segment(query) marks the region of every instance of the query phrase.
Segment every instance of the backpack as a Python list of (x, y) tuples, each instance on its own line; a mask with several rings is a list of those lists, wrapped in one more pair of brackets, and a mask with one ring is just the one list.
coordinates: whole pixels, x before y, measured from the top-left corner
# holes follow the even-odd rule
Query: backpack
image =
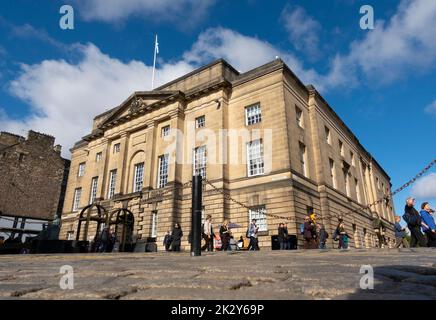
[(300, 234), (303, 235), (304, 235), (304, 223), (300, 224)]

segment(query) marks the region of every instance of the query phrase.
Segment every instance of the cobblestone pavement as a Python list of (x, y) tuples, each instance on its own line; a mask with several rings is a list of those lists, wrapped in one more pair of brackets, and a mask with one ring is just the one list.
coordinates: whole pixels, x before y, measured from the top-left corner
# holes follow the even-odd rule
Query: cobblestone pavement
[[(163, 253), (74, 254), (66, 255), (18, 255), (0, 256), (0, 299), (170, 299), (174, 300), (199, 299), (362, 299), (436, 299), (436, 249), (380, 249), (343, 251), (335, 250), (238, 252), (234, 253), (220, 252), (206, 253), (199, 257), (192, 257), (187, 253)], [(361, 265), (371, 265), (374, 269), (375, 280), (373, 290), (361, 290), (359, 286), (361, 276), (360, 271)], [(62, 275), (59, 268), (64, 265), (71, 265), (74, 271), (74, 290), (62, 290), (59, 285)]]

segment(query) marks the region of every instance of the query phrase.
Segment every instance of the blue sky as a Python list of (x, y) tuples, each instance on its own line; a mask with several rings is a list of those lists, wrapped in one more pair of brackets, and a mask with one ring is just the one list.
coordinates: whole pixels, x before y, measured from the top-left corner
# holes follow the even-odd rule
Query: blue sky
[[(90, 130), (92, 116), (117, 105), (134, 91), (150, 89), (154, 34), (159, 34), (159, 46), (157, 82), (163, 83), (217, 58), (223, 57), (242, 72), (272, 60), (278, 54), (305, 83), (313, 83), (364, 145), (392, 177), (393, 189), (405, 182), (436, 157), (436, 5), (434, 0), (374, 1), (342, 0), (323, 1), (315, 0), (266, 1), (262, 0), (124, 0), (73, 0), (69, 2), (55, 1), (3, 0), (0, 4), (0, 129), (25, 135), (30, 128), (55, 135), (64, 148), (63, 155), (68, 156), (68, 148)], [(397, 212), (401, 213), (405, 198), (412, 193), (420, 199), (436, 201), (436, 170), (434, 167), (415, 187), (402, 192), (395, 198)], [(59, 9), (64, 4), (71, 4), (75, 14), (75, 30), (62, 30), (59, 26)], [(375, 30), (362, 30), (359, 26), (361, 5), (373, 5), (376, 21)]]

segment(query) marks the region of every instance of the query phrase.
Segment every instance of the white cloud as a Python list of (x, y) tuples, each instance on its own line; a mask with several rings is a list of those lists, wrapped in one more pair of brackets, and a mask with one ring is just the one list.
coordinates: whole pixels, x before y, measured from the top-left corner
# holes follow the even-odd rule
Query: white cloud
[(412, 190), (412, 195), (417, 198), (425, 200), (434, 199), (436, 199), (436, 173), (431, 173), (426, 176), (418, 180)]
[[(150, 89), (152, 68), (139, 61), (122, 62), (103, 53), (93, 44), (81, 45), (76, 43), (71, 50), (79, 53), (80, 58), (76, 64), (62, 60), (45, 60), (37, 64), (21, 66), (21, 74), (10, 83), (10, 92), (30, 105), (31, 111), (27, 118), (16, 120), (11, 119), (4, 113), (0, 115), (0, 127), (4, 130), (23, 134), (31, 129), (53, 135), (64, 148), (63, 155), (68, 156), (68, 149), (83, 136), (91, 131), (92, 119), (98, 114), (116, 106), (127, 98), (133, 91)], [(271, 61), (277, 56), (281, 57), (304, 82), (315, 82), (320, 76), (313, 70), (306, 70), (294, 56), (284, 53), (267, 42), (223, 28), (208, 29), (200, 35), (189, 51), (187, 51), (179, 61), (159, 63), (156, 75), (156, 85), (162, 84), (187, 73), (197, 67), (218, 58), (223, 58), (229, 61), (234, 67), (243, 72)]]
[[(3, 130), (22, 133), (30, 129), (54, 135), (59, 143), (64, 147), (63, 154), (67, 157), (69, 148), (83, 136), (91, 131), (92, 119), (98, 114), (117, 105), (127, 98), (133, 91), (149, 89), (151, 85), (151, 67), (145, 65), (139, 61), (132, 61), (125, 63), (104, 54), (93, 44), (77, 47), (83, 58), (76, 64), (72, 64), (63, 60), (46, 60), (34, 65), (22, 65), (22, 74), (10, 84), (10, 90), (14, 95), (28, 103), (31, 107), (31, 112), (28, 117), (18, 120), (13, 120), (7, 117), (4, 112), (0, 117), (0, 126)], [(164, 64), (160, 69), (156, 78), (156, 83), (163, 83), (171, 80), (190, 71), (193, 67), (181, 61), (174, 63)]]
[(94, 20), (106, 22), (118, 22), (123, 21), (132, 16), (144, 18), (159, 22), (164, 21), (174, 22), (180, 25), (191, 25), (197, 22), (205, 16), (208, 10), (216, 0), (123, 0), (73, 0), (73, 5), (77, 5), (79, 13), (85, 20), (89, 21)]
[(436, 100), (434, 101), (429, 105), (425, 108), (425, 112), (427, 112), (428, 113), (436, 116)]
[(211, 28), (202, 33), (190, 51), (184, 54), (184, 59), (191, 63), (201, 64), (210, 60), (220, 58), (224, 58), (231, 64), (240, 71), (244, 72), (273, 60), (278, 56), (283, 59), (302, 81), (306, 83), (313, 83), (321, 87), (320, 78), (319, 74), (313, 69), (305, 69), (301, 62), (294, 56), (275, 47), (266, 41), (261, 40), (255, 37), (250, 37), (239, 33), (229, 29), (221, 28)]
[(300, 51), (313, 60), (315, 60), (320, 57), (319, 38), (318, 36), (322, 29), (321, 24), (317, 21), (308, 15), (304, 8), (297, 6), (290, 7), (288, 4), (283, 11), (281, 16), (281, 20), (284, 24), (285, 28), (289, 34), (289, 38), (293, 46)]
[(363, 77), (371, 82), (379, 84), (388, 84), (403, 77), (407, 74), (415, 74), (421, 72), (427, 72), (435, 68), (436, 56), (436, 39), (434, 30), (436, 30), (436, 1), (430, 0), (402, 0), (395, 14), (387, 21), (377, 21), (374, 30), (362, 31), (366, 33), (363, 39), (353, 42), (347, 55), (337, 55), (332, 61), (331, 70), (324, 80), (327, 87), (349, 86), (359, 84), (359, 78)]

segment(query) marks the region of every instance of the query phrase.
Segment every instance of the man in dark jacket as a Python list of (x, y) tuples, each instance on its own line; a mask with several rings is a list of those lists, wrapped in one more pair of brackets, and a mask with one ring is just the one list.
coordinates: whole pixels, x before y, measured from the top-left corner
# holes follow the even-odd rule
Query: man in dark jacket
[(285, 223), (280, 223), (278, 229), (278, 238), (280, 245), (280, 250), (287, 250), (288, 248), (288, 231), (284, 224)]
[(411, 241), (410, 246), (415, 248), (419, 244), (420, 247), (426, 247), (427, 245), (426, 240), (424, 236), (421, 232), (422, 221), (421, 217), (418, 212), (414, 207), (415, 203), (415, 198), (408, 198), (406, 201), (405, 212), (403, 218), (406, 222), (409, 229), (411, 233)]
[(326, 249), (326, 242), (329, 236), (328, 232), (325, 230), (325, 226), (322, 224), (320, 224), (318, 225), (319, 229), (319, 249)]
[(386, 227), (379, 215), (378, 213), (375, 213), (375, 215), (373, 219), (373, 227), (378, 239), (378, 247), (381, 248), (382, 248), (383, 244), (385, 246), (387, 246), (386, 240), (384, 235), (385, 233)]
[(170, 247), (172, 242), (172, 236), (170, 232), (171, 231), (167, 231), (167, 233), (164, 238), (163, 243), (164, 246), (166, 251), (170, 251)]
[(394, 227), (395, 229), (395, 235), (396, 241), (395, 248), (399, 248), (401, 245), (406, 248), (409, 248), (409, 244), (406, 238), (405, 237), (406, 235), (405, 228), (402, 227), (400, 223), (401, 219), (401, 217), (399, 216), (395, 216), (395, 218), (396, 222)]

